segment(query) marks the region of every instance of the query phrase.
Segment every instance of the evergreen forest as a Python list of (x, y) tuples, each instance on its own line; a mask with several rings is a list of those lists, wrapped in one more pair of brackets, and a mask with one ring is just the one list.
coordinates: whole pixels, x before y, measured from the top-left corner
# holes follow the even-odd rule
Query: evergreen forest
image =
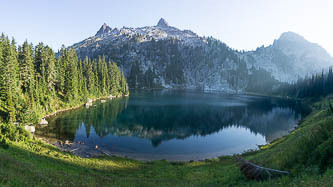
[(16, 41), (2, 34), (0, 38), (0, 119), (3, 122), (16, 123), (35, 123), (45, 115), (61, 109), (77, 106), (85, 102), (89, 99), (121, 95), (127, 95), (129, 92), (125, 77), (119, 67), (113, 62), (105, 60), (105, 57), (101, 56), (95, 59), (90, 59), (87, 57), (83, 59), (79, 59), (74, 49), (66, 49), (64, 46), (57, 54), (48, 46), (41, 43), (35, 46), (26, 41), (21, 45), (17, 46)]

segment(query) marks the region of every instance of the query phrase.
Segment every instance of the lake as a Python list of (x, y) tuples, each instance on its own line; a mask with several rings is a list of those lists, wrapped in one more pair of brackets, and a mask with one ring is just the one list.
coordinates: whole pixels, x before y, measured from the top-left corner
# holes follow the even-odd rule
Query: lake
[(83, 142), (85, 146), (92, 150), (97, 146), (109, 155), (115, 155), (124, 156), (140, 160), (158, 160), (162, 159), (178, 161), (197, 160), (238, 153), (253, 149), (257, 149), (259, 145), (266, 144), (287, 134), (296, 127), (300, 119), (305, 115), (304, 108), (294, 101), (275, 98), (244, 95), (234, 95), (218, 93), (207, 93), (192, 91), (160, 90), (156, 91), (132, 91), (130, 96), (107, 101), (103, 103), (97, 100), (91, 108), (82, 107), (78, 109), (61, 113), (48, 119), (49, 126), (37, 128), (37, 134), (52, 140)]

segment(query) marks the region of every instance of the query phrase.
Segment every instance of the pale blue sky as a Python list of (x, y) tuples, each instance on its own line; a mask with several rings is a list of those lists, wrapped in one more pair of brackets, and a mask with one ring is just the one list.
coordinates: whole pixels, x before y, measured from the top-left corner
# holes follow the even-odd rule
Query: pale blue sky
[(41, 41), (49, 45), (56, 50), (63, 44), (67, 46), (84, 39), (95, 34), (104, 22), (113, 27), (140, 27), (150, 25), (156, 25), (160, 17), (164, 18), (173, 26), (183, 29), (189, 29), (203, 36), (212, 36), (226, 43), (232, 48), (250, 50), (262, 45), (269, 45), (285, 31), (293, 31), (302, 35), (308, 40), (319, 44), (333, 54), (333, 3), (329, 0), (162, 0), (96, 0), (92, 1), (82, 0), (0, 0), (0, 32), (14, 36), (20, 44), (26, 39), (35, 44)]

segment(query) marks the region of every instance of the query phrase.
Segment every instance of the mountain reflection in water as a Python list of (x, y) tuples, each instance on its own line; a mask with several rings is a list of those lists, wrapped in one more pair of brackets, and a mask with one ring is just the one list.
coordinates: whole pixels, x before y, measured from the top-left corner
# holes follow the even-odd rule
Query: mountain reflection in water
[(304, 112), (302, 107), (296, 102), (273, 98), (242, 95), (229, 95), (217, 93), (203, 93), (191, 91), (156, 91), (144, 92), (132, 92), (130, 97), (120, 98), (105, 103), (95, 102), (96, 106), (87, 109), (83, 107), (79, 109), (63, 113), (49, 119), (49, 126), (39, 129), (39, 133), (47, 137), (63, 140), (78, 141), (83, 141), (89, 144), (102, 144), (113, 152), (128, 154), (160, 155), (155, 158), (164, 158), (163, 155), (176, 155), (197, 154), (198, 158), (203, 158), (215, 156), (219, 154), (230, 154), (242, 152), (259, 144), (264, 144), (285, 135), (296, 126)]

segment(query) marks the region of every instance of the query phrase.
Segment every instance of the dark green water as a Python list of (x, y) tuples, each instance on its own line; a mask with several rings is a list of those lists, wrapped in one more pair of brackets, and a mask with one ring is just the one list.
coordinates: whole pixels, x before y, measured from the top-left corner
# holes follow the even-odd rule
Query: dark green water
[(205, 93), (190, 91), (172, 91), (165, 90), (161, 91), (132, 92), (130, 97), (117, 99), (103, 103), (96, 101), (93, 106), (88, 109), (84, 107), (76, 110), (63, 113), (49, 119), (49, 126), (37, 130), (44, 136), (57, 139), (84, 142), (92, 148), (97, 144), (110, 153), (145, 160), (157, 159), (178, 160), (196, 160), (243, 152), (249, 149), (256, 149), (258, 145), (262, 145), (287, 134), (296, 127), (303, 114), (303, 109), (294, 102), (273, 98), (242, 95), (229, 95), (218, 93)]

